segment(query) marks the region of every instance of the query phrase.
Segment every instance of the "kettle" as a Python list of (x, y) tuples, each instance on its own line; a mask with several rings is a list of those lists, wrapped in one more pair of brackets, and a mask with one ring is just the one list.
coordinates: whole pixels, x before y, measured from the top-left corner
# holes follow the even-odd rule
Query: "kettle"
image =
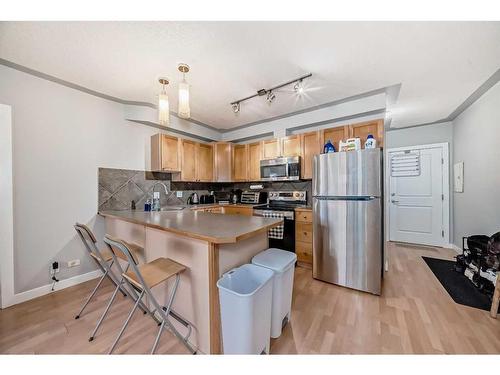
[(199, 198), (197, 193), (195, 192), (188, 198), (187, 203), (190, 204), (199, 204)]

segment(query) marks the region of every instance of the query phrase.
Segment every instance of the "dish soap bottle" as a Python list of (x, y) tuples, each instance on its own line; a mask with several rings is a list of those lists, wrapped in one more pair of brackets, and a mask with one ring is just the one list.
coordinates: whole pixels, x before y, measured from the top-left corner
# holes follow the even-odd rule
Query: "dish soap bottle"
[(154, 211), (159, 211), (161, 210), (160, 199), (160, 192), (153, 192), (153, 201), (151, 210)]
[(335, 152), (335, 148), (333, 144), (332, 145), (331, 140), (328, 140), (326, 144), (324, 146), (323, 153), (328, 153)]
[(376, 140), (373, 136), (372, 134), (369, 134), (365, 142), (365, 149), (372, 149), (376, 148)]

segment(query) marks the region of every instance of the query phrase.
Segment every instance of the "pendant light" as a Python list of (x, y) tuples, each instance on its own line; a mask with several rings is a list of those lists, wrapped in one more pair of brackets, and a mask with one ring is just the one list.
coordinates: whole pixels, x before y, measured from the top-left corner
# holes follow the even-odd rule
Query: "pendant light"
[(178, 104), (178, 117), (186, 119), (190, 118), (189, 90), (189, 85), (186, 81), (185, 74), (189, 72), (189, 66), (182, 63), (178, 65), (178, 69), (183, 75), (183, 80), (179, 83)]
[(161, 92), (158, 97), (158, 107), (159, 123), (168, 127), (170, 118), (169, 103), (168, 96), (166, 91), (166, 87), (169, 83), (168, 78), (159, 78), (159, 81), (162, 86)]

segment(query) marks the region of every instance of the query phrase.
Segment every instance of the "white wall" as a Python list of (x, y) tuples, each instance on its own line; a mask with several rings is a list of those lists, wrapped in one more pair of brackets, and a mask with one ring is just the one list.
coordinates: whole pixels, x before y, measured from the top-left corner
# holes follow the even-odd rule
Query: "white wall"
[(10, 299), (13, 293), (13, 201), (12, 166), (12, 127), (11, 110), (10, 106), (0, 104), (0, 213), (1, 217), (0, 224), (0, 300), (2, 303), (0, 307), (4, 305), (4, 301)]
[(483, 234), (490, 235), (500, 230), (500, 93), (500, 83), (497, 83), (476, 102), (453, 121), (454, 147), (454, 160), (457, 162), (464, 161), (464, 193), (454, 193), (454, 221), (455, 227), (454, 244), (461, 247), (462, 237), (474, 234)]
[(437, 143), (442, 143), (446, 142), (450, 144), (450, 151), (453, 140), (453, 126), (452, 122), (444, 122), (430, 125), (407, 128), (387, 130), (384, 141), (386, 148), (392, 148)]
[[(450, 209), (449, 220), (449, 230), (450, 236), (449, 241), (452, 242), (454, 234), (454, 229), (453, 214), (454, 210), (453, 203), (453, 147), (453, 126), (452, 122), (444, 122), (423, 126), (419, 126), (410, 128), (394, 129), (386, 131), (384, 141), (387, 150), (391, 148), (403, 147), (439, 143), (449, 143), (449, 177), (450, 185), (449, 194), (450, 200), (449, 205)], [(386, 186), (389, 186), (389, 176), (386, 177)], [(390, 211), (386, 210), (387, 214)]]
[(53, 260), (66, 261), (77, 258), (81, 258), (81, 266), (69, 269), (63, 269), (59, 275), (61, 279), (88, 272), (94, 268), (77, 239), (73, 226), (76, 221), (90, 223), (100, 237), (104, 234), (103, 223), (97, 216), (97, 167), (136, 169), (147, 169), (149, 165), (149, 144), (151, 134), (158, 133), (157, 129), (124, 120), (124, 110), (121, 104), (104, 100), (0, 65), (0, 102), (12, 106), (13, 136), (14, 235), (14, 261), (15, 293), (23, 292), (50, 283), (49, 266)]

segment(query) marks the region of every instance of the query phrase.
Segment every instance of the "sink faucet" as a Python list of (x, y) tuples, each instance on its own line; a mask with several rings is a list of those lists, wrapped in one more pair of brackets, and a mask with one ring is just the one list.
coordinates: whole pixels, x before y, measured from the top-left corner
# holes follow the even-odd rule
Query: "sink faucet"
[(159, 185), (163, 186), (166, 196), (168, 196), (168, 189), (166, 185), (162, 182), (156, 182), (153, 186), (153, 190), (152, 188), (153, 194), (153, 201), (152, 210), (155, 211), (159, 211), (161, 210), (160, 199), (160, 192), (157, 192), (156, 194), (155, 189), (157, 185)]

